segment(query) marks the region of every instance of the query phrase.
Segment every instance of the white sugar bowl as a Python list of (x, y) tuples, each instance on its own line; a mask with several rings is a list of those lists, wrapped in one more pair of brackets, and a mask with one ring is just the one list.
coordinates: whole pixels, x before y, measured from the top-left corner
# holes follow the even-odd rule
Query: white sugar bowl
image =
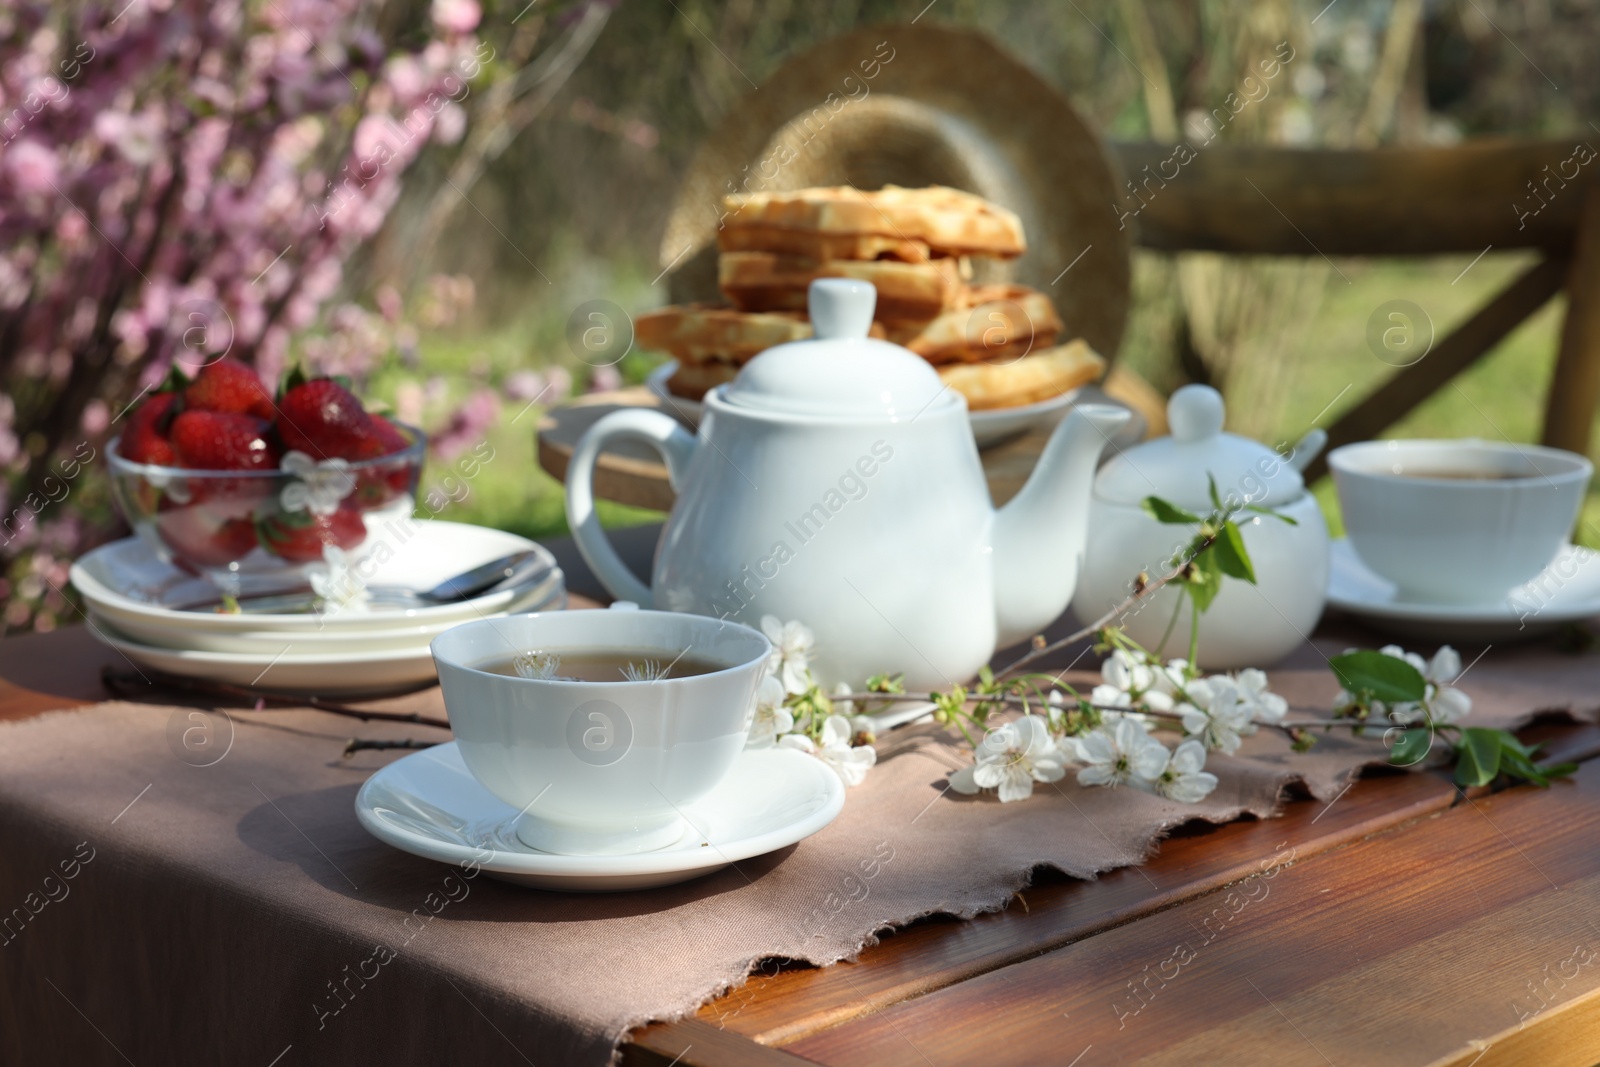
[[(1171, 559), (1195, 536), (1194, 526), (1160, 523), (1141, 506), (1151, 495), (1201, 517), (1213, 512), (1210, 481), (1225, 504), (1240, 502), (1271, 510), (1293, 522), (1245, 509), (1233, 514), (1255, 572), (1256, 583), (1229, 577), (1200, 620), (1197, 661), (1204, 670), (1270, 667), (1310, 637), (1324, 609), (1329, 567), (1329, 539), (1322, 513), (1300, 474), (1326, 438), (1317, 430), (1283, 455), (1256, 441), (1223, 431), (1223, 397), (1209, 386), (1189, 385), (1176, 391), (1167, 404), (1171, 436), (1151, 440), (1116, 455), (1101, 467), (1094, 482), (1085, 559), (1072, 609), (1080, 621), (1094, 621), (1128, 597), (1140, 572), (1154, 579), (1168, 572)], [(1136, 605), (1121, 620), (1126, 632), (1143, 646), (1168, 658), (1188, 655), (1191, 607), (1179, 588), (1169, 584)]]

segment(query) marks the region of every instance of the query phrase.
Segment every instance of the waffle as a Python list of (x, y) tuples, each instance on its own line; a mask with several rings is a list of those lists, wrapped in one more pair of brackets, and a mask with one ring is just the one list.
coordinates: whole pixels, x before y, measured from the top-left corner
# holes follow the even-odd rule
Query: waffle
[(970, 288), (962, 307), (945, 310), (932, 319), (919, 322), (885, 322), (887, 338), (912, 350), (935, 365), (979, 361), (1010, 362), (1036, 349), (1052, 346), (1063, 327), (1050, 299), (1042, 293), (1021, 285), (987, 285)]
[(683, 364), (666, 382), (667, 389), (672, 395), (696, 401), (701, 401), (706, 393), (717, 386), (732, 381), (740, 369), (730, 362), (717, 360), (695, 365)]
[(987, 410), (1020, 406), (1046, 400), (1097, 379), (1104, 369), (1105, 361), (1079, 338), (1063, 345), (1037, 351), (1009, 363), (963, 363), (939, 367), (938, 372), (945, 384), (965, 396), (970, 410)]
[(925, 242), (875, 234), (838, 234), (755, 225), (725, 225), (718, 233), (719, 248), (724, 252), (761, 251), (820, 260), (842, 259), (859, 260), (888, 259), (911, 263), (925, 263), (931, 258), (931, 250)]
[[(811, 338), (813, 330), (806, 316), (799, 312), (744, 312), (723, 305), (701, 304), (667, 306), (641, 315), (635, 321), (635, 338), (641, 348), (668, 352), (682, 364), (699, 364), (722, 361), (741, 366), (759, 353), (775, 345)], [(874, 321), (869, 328), (869, 337), (886, 338), (885, 327)]]
[(760, 227), (816, 233), (875, 235), (925, 243), (932, 251), (949, 255), (981, 254), (1011, 258), (1022, 254), (1027, 248), (1017, 215), (970, 193), (942, 186), (908, 189), (890, 185), (871, 193), (848, 187), (818, 187), (785, 192), (764, 192), (724, 197), (725, 229)]
[(819, 277), (846, 277), (871, 282), (877, 290), (876, 317), (881, 320), (927, 320), (963, 300), (969, 269), (964, 259), (941, 258), (918, 264), (884, 260), (816, 260), (764, 252), (724, 252), (719, 259), (719, 284), (730, 301), (744, 311), (805, 310), (809, 283)]

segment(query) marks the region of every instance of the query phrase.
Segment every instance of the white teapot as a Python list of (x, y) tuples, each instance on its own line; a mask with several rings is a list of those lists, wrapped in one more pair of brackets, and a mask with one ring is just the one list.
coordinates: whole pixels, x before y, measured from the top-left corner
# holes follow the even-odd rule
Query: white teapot
[[(847, 279), (814, 280), (808, 297), (815, 338), (773, 347), (750, 361), (734, 381), (707, 394), (697, 437), (660, 411), (618, 411), (597, 421), (580, 440), (567, 471), (566, 511), (579, 548), (595, 574), (616, 597), (661, 609), (724, 617), (757, 626), (764, 615), (802, 622), (816, 634), (811, 668), (821, 684), (860, 683), (879, 671), (903, 672), (909, 688), (945, 687), (970, 677), (998, 648), (1029, 638), (1060, 615), (1072, 597), (1082, 556), (1091, 480), (1102, 448), (1129, 413), (1110, 404), (1078, 407), (1056, 428), (1024, 490), (998, 512), (991, 503), (962, 396), (946, 387), (926, 361), (900, 346), (867, 337), (877, 297), (871, 284)], [(603, 533), (594, 509), (591, 472), (602, 447), (618, 436), (641, 439), (662, 452), (677, 499), (658, 547), (649, 587), (627, 569)]]
[[(1200, 666), (1213, 670), (1271, 666), (1309, 637), (1324, 609), (1329, 567), (1329, 539), (1322, 513), (1300, 474), (1327, 438), (1315, 429), (1285, 456), (1253, 440), (1223, 432), (1224, 406), (1222, 395), (1208, 386), (1190, 385), (1177, 390), (1167, 403), (1171, 435), (1145, 442), (1110, 459), (1095, 476), (1086, 559), (1072, 612), (1087, 624), (1125, 599), (1140, 571), (1154, 578), (1167, 572), (1174, 553), (1194, 537), (1193, 527), (1160, 523), (1140, 506), (1151, 495), (1202, 517), (1213, 511), (1209, 480), (1213, 478), (1220, 498), (1272, 509), (1294, 522), (1242, 509), (1234, 515), (1255, 572), (1256, 584), (1228, 577), (1201, 620), (1197, 657)], [(1170, 658), (1187, 655), (1190, 632), (1189, 606), (1175, 586), (1156, 591), (1121, 620), (1128, 635), (1154, 652), (1166, 634), (1164, 656)]]

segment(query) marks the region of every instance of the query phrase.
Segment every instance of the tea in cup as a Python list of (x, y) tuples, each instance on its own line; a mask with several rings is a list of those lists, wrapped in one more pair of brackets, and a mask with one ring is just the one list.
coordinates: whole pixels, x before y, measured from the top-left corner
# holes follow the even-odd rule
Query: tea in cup
[(434, 639), (431, 646), (452, 728), (466, 768), (496, 797), (519, 810), (517, 838), (539, 851), (579, 855), (638, 853), (670, 845), (687, 830), (682, 810), (707, 794), (726, 775), (743, 748), (756, 692), (772, 648), (762, 633), (736, 623), (691, 614), (615, 609), (603, 611), (567, 611), (483, 619), (452, 628)]
[(1581, 455), (1554, 448), (1466, 439), (1369, 441), (1343, 446), (1328, 454), (1349, 541), (1365, 566), (1394, 584), (1402, 600), (1436, 604), (1487, 604), (1503, 600), (1512, 590), (1536, 577), (1553, 561), (1571, 533), (1592, 474), (1592, 463)]

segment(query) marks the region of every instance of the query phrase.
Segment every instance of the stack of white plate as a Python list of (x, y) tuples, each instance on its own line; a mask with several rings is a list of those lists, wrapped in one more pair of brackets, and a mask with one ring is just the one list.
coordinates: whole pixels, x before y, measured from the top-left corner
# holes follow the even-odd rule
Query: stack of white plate
[(216, 596), (214, 587), (161, 561), (151, 548), (135, 537), (108, 544), (85, 555), (71, 568), (71, 581), (86, 602), (93, 634), (141, 668), (241, 686), (319, 694), (370, 692), (424, 684), (435, 677), (429, 645), (433, 637), (451, 627), (475, 619), (564, 608), (566, 601), (564, 575), (545, 549), (525, 538), (489, 528), (441, 521), (419, 521), (408, 527), (406, 539), (393, 538), (390, 553), (375, 553), (360, 578), (373, 588), (396, 587), (422, 592), (472, 568), (521, 551), (534, 551), (547, 557), (548, 569), (539, 567), (517, 586), (463, 601), (426, 607), (268, 614), (178, 609)]

